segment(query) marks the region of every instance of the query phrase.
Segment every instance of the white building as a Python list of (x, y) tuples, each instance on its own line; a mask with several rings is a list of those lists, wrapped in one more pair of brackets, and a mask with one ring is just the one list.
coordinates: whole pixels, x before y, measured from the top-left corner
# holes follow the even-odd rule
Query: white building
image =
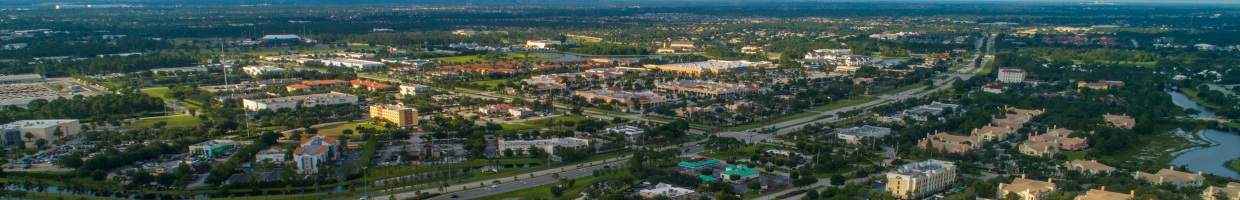
[(1020, 83), (1025, 81), (1026, 76), (1026, 72), (1021, 69), (1007, 68), (999, 69), (998, 76), (998, 81), (1004, 83)]
[(34, 83), (45, 82), (46, 78), (39, 74), (19, 74), (15, 75), (6, 75), (0, 76), (0, 84), (6, 84), (27, 83)]
[(950, 187), (954, 182), (956, 178), (956, 168), (953, 162), (936, 160), (931, 160), (904, 165), (892, 172), (886, 174), (887, 180), (886, 191), (896, 197), (903, 199), (918, 199), (929, 196)]
[(369, 70), (378, 69), (386, 66), (386, 64), (379, 62), (364, 60), (345, 58), (336, 58), (332, 59), (324, 59), (318, 60), (327, 66), (352, 68), (356, 70)]
[(255, 160), (259, 162), (276, 163), (282, 163), (286, 161), (286, 150), (277, 146), (273, 146), (273, 147), (257, 152), (255, 156)]
[(562, 43), (563, 42), (552, 40), (528, 40), (525, 45), (526, 48), (544, 49), (549, 48), (556, 45), (561, 45)]
[(423, 85), (417, 84), (401, 84), (399, 87), (400, 94), (406, 96), (415, 96), (417, 93), (422, 92), (426, 92), (431, 90), (431, 87)]
[(314, 94), (306, 95), (283, 97), (260, 99), (242, 99), (243, 107), (250, 111), (256, 111), (269, 109), (274, 110), (285, 108), (295, 109), (299, 107), (314, 107), (322, 105), (354, 104), (358, 102), (358, 97), (350, 94), (335, 92), (330, 93)]
[(188, 153), (191, 155), (196, 155), (208, 158), (213, 158), (229, 151), (231, 151), (237, 147), (239, 143), (235, 141), (231, 140), (209, 140), (188, 146)]
[(554, 149), (557, 147), (566, 147), (570, 148), (579, 147), (584, 147), (589, 145), (589, 140), (572, 137), (568, 137), (564, 138), (541, 139), (535, 140), (507, 140), (501, 139), (496, 142), (498, 147), (497, 151), (502, 152), (506, 150), (511, 150), (522, 154), (527, 153), (527, 149), (540, 148), (550, 154), (554, 154)]
[(890, 128), (873, 126), (867, 125), (862, 126), (845, 128), (839, 128), (835, 129), (837, 137), (844, 140), (850, 144), (859, 144), (867, 138), (880, 138), (890, 134), (892, 130)]
[(5, 146), (12, 145), (23, 144), (27, 147), (35, 147), (37, 140), (44, 140), (49, 144), (53, 141), (70, 136), (79, 134), (81, 131), (81, 125), (79, 121), (75, 119), (51, 119), (49, 120), (23, 120), (1, 125), (0, 130), (3, 134), (1, 140)]
[(335, 138), (327, 136), (315, 136), (300, 140), (299, 146), (294, 151), (293, 155), (297, 173), (304, 174), (313, 174), (319, 172), (319, 168), (337, 157), (339, 153), (337, 148), (338, 142)]
[(655, 187), (646, 189), (639, 190), (639, 196), (645, 199), (653, 199), (661, 196), (666, 197), (672, 199), (683, 199), (686, 197), (695, 193), (695, 191), (687, 188), (676, 187), (672, 185), (664, 183), (658, 183)]
[(270, 74), (279, 74), (285, 71), (283, 68), (273, 66), (265, 65), (260, 66), (248, 66), (242, 67), (242, 71), (246, 74), (252, 76), (256, 76), (254, 77)]

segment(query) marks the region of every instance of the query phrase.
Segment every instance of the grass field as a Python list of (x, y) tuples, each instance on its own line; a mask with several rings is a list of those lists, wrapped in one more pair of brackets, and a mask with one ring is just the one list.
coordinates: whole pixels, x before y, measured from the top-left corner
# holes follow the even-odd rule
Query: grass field
[(547, 118), (532, 120), (516, 123), (509, 123), (501, 124), (502, 130), (507, 131), (538, 130), (536, 129), (548, 128), (548, 121), (554, 120), (556, 122), (552, 126), (558, 126), (558, 124), (562, 122), (569, 121), (574, 122), (574, 123), (586, 120), (587, 118), (586, 116), (576, 115), (560, 115)]
[(483, 55), (476, 55), (458, 56), (448, 57), (432, 58), (432, 60), (437, 62), (444, 63), (465, 63), (480, 62), (503, 61), (535, 61), (548, 60), (553, 59), (552, 57), (544, 56), (536, 54), (519, 54), (507, 53), (497, 58), (489, 58)]
[(339, 136), (343, 135), (343, 131), (347, 129), (355, 131), (349, 138), (356, 139), (360, 139), (361, 135), (357, 131), (357, 127), (364, 127), (373, 128), (382, 131), (383, 127), (375, 125), (368, 121), (362, 121), (360, 122), (353, 122), (334, 125), (330, 126), (322, 127), (318, 129), (318, 134), (322, 135), (335, 136), (339, 137)]
[(142, 119), (126, 126), (131, 129), (145, 129), (154, 127), (156, 123), (160, 122), (164, 122), (165, 124), (164, 128), (191, 128), (199, 126), (202, 123), (200, 119), (196, 117), (188, 115), (171, 115), (169, 116), (157, 117)]
[(150, 88), (144, 88), (140, 90), (142, 94), (150, 96), (159, 98), (163, 100), (168, 103), (172, 103), (184, 106), (187, 108), (197, 109), (201, 107), (198, 103), (183, 101), (178, 100), (173, 98), (169, 95), (171, 89), (167, 87), (152, 87)]
[(484, 89), (490, 91), (494, 91), (498, 90), (498, 85), (508, 80), (501, 79), (497, 79), (495, 80), (486, 80), (474, 81), (470, 83), (482, 86), (483, 86)]
[(711, 151), (706, 153), (702, 153), (703, 156), (723, 160), (747, 159), (750, 158), (750, 155), (758, 155), (760, 150), (758, 145), (744, 145), (743, 147), (730, 149), (719, 151)]

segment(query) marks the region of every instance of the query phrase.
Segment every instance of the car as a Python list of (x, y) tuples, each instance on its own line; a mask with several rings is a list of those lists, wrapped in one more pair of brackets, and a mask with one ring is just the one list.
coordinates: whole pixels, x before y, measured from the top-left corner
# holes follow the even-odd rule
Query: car
[(451, 197), (449, 198), (457, 199), (455, 198), (459, 198), (459, 195), (455, 194), (453, 194), (449, 196)]

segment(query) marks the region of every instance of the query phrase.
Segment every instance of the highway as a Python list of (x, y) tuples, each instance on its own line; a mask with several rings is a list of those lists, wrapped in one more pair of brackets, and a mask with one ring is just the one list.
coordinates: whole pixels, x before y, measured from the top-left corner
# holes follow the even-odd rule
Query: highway
[[(592, 172), (610, 166), (617, 167), (625, 164), (630, 156), (622, 156), (624, 157), (613, 158), (574, 165), (560, 167), (529, 173), (453, 185), (441, 188), (430, 188), (413, 191), (402, 192), (395, 194), (378, 196), (374, 198), (378, 200), (401, 199), (415, 198), (419, 193), (438, 194), (444, 194), (431, 199), (443, 199), (451, 197), (455, 193), (459, 198), (468, 199), (474, 198), (511, 191), (534, 187), (555, 182), (555, 177), (557, 173), (562, 178), (577, 178), (592, 175)], [(497, 185), (493, 183), (500, 183)]]

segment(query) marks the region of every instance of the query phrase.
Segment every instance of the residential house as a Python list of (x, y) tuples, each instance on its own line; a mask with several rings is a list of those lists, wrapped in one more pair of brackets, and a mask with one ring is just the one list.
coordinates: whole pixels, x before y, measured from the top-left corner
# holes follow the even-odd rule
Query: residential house
[(1014, 194), (1024, 200), (1037, 200), (1044, 199), (1048, 193), (1056, 191), (1055, 185), (1051, 179), (1044, 181), (1026, 179), (1022, 176), (1021, 178), (1015, 178), (1012, 182), (1007, 184), (1001, 182), (998, 187), (999, 189), (996, 196), (1001, 197), (1005, 197), (1010, 194)]

